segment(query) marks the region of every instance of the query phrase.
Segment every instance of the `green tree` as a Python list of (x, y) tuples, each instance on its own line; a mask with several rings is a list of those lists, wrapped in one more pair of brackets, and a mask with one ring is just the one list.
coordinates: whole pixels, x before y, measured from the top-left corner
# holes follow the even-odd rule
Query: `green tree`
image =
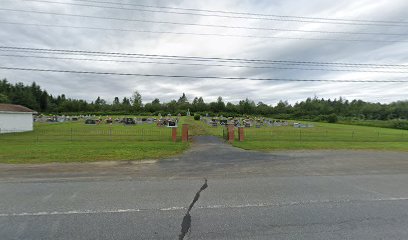
[(169, 113), (174, 114), (176, 113), (177, 109), (177, 101), (175, 100), (174, 100), (170, 101), (170, 102), (166, 104), (166, 108)]
[(338, 118), (336, 114), (333, 113), (331, 114), (327, 117), (327, 121), (330, 123), (336, 123), (338, 120)]
[(222, 112), (225, 111), (225, 104), (221, 96), (220, 95), (217, 99), (216, 108), (218, 112)]
[(189, 103), (188, 102), (188, 100), (185, 94), (184, 92), (177, 102), (179, 104)]
[(274, 112), (279, 114), (288, 113), (289, 113), (291, 105), (290, 107), (290, 105), (287, 101), (283, 101), (281, 100), (274, 108)]
[(161, 109), (161, 104), (159, 99), (157, 98), (156, 98), (151, 102), (152, 108), (152, 112), (160, 111)]
[(153, 104), (159, 105), (160, 104), (160, 100), (157, 98), (156, 98), (152, 101), (152, 105)]
[(258, 102), (257, 106), (256, 107), (256, 113), (263, 115), (266, 115), (271, 114), (271, 107), (266, 104), (265, 104), (262, 102)]
[(140, 110), (142, 107), (142, 98), (141, 94), (137, 91), (134, 91), (131, 99), (132, 106), (137, 110)]
[(160, 101), (158, 98), (155, 98), (151, 103), (147, 103), (144, 108), (145, 108), (145, 111), (150, 112), (156, 112), (161, 110), (161, 106)]
[(122, 101), (122, 105), (129, 106), (131, 105), (130, 99), (129, 99), (125, 97), (124, 97)]
[(232, 104), (234, 103), (228, 102), (226, 105), (226, 111), (232, 113), (236, 113), (237, 111), (237, 109), (236, 105)]
[(177, 106), (178, 106), (177, 110), (185, 111), (190, 108), (190, 105), (186, 96), (184, 92), (177, 102)]
[(120, 101), (118, 97), (115, 97), (113, 101), (113, 105), (119, 105), (120, 103)]
[(250, 114), (254, 113), (256, 107), (255, 102), (246, 98), (245, 100), (241, 100), (239, 103), (239, 109), (240, 113), (246, 114)]
[(49, 98), (48, 93), (45, 91), (43, 91), (40, 97), (40, 108), (42, 112), (46, 112), (48, 108), (48, 104)]
[(95, 101), (95, 105), (106, 105), (106, 101), (98, 96), (96, 100)]
[(1, 94), (0, 92), (0, 103), (9, 103), (9, 101), (8, 97), (4, 94)]
[(202, 97), (198, 97), (194, 105), (195, 107), (195, 109), (193, 111), (203, 112), (208, 110), (207, 104), (204, 101)]

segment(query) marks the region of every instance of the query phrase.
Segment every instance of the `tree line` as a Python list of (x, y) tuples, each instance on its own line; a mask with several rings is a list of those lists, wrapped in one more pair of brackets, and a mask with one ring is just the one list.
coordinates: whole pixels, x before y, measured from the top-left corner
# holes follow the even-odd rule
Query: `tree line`
[(54, 96), (41, 88), (39, 85), (34, 82), (30, 85), (25, 85), (21, 83), (12, 84), (5, 79), (0, 81), (0, 103), (9, 103), (22, 105), (42, 113), (59, 114), (100, 114), (104, 115), (125, 114), (161, 115), (182, 113), (180, 114), (185, 115), (188, 109), (194, 113), (214, 115), (234, 116), (251, 115), (257, 115), (268, 116), (285, 119), (300, 119), (318, 121), (336, 121), (337, 117), (347, 118), (375, 120), (408, 119), (408, 100), (394, 102), (387, 104), (367, 102), (360, 100), (354, 100), (350, 101), (342, 98), (334, 99), (320, 99), (316, 97), (307, 99), (290, 105), (287, 101), (281, 101), (275, 106), (269, 105), (262, 102), (255, 103), (252, 99), (243, 99), (236, 104), (229, 102), (225, 102), (221, 96), (214, 102), (205, 102), (202, 97), (195, 97), (190, 101), (184, 93), (177, 99), (172, 100), (168, 102), (161, 102), (159, 98), (155, 98), (153, 101), (143, 104), (141, 94), (135, 90), (132, 96), (120, 98), (116, 96), (111, 103), (100, 97), (91, 102), (76, 99), (68, 98), (63, 94)]

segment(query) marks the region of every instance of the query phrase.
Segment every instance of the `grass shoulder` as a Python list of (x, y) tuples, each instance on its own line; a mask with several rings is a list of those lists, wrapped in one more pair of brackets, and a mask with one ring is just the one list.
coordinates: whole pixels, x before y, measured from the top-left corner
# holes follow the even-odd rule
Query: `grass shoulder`
[(58, 162), (62, 163), (75, 162), (86, 162), (111, 160), (132, 160), (155, 159), (165, 158), (170, 156), (180, 154), (190, 146), (186, 143), (179, 143), (156, 141), (134, 142), (110, 142), (92, 141), (84, 142), (48, 141), (43, 141), (38, 143), (30, 143), (12, 142), (0, 145), (0, 163), (43, 163)]
[(251, 150), (271, 151), (272, 150), (307, 150), (334, 149), (363, 150), (371, 150), (408, 151), (408, 131), (402, 130), (369, 126), (361, 126), (340, 124), (320, 123), (312, 123), (315, 127), (307, 128), (295, 128), (291, 126), (266, 128), (245, 128), (245, 142), (234, 141), (233, 145), (244, 149)]
[(390, 151), (401, 151), (408, 152), (408, 142), (312, 142), (274, 141), (246, 141), (242, 142), (234, 141), (233, 146), (241, 148), (247, 150), (268, 151), (281, 150), (367, 150)]
[(82, 122), (69, 122), (67, 123), (35, 123), (34, 131), (29, 132), (6, 134), (0, 135), (0, 163), (43, 163), (58, 162), (62, 163), (73, 162), (84, 162), (97, 161), (159, 159), (179, 154), (188, 149), (189, 144), (180, 141), (174, 142), (171, 139), (171, 129), (164, 127), (158, 127), (154, 124), (144, 124), (129, 126), (125, 126), (121, 124), (112, 124), (87, 125)]

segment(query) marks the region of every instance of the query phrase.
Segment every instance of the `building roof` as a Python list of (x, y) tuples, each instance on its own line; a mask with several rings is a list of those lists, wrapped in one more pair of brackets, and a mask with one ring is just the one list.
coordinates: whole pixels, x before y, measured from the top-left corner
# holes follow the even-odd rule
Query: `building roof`
[(28, 108), (20, 105), (8, 104), (0, 104), (0, 112), (13, 112), (30, 113), (35, 113), (35, 111)]

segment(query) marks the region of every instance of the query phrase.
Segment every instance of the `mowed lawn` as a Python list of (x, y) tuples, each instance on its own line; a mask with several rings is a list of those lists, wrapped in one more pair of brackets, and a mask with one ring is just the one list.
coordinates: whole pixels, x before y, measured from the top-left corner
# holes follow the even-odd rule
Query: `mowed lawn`
[(216, 127), (210, 126), (206, 123), (202, 121), (198, 120), (194, 120), (193, 117), (185, 117), (181, 119), (183, 123), (189, 124), (189, 134), (193, 136), (212, 136), (223, 137), (223, 132), (224, 134), (225, 127), (221, 126), (220, 125)]
[(383, 128), (350, 125), (322, 123), (311, 123), (315, 127), (307, 128), (294, 128), (293, 126), (275, 127), (249, 128), (245, 128), (245, 142), (234, 141), (233, 145), (244, 149), (253, 150), (277, 150), (324, 149), (362, 149), (400, 151), (408, 151), (408, 130), (402, 130)]
[[(38, 163), (61, 162), (78, 162), (112, 160), (135, 160), (161, 158), (181, 153), (188, 148), (188, 144), (182, 143), (179, 138), (175, 144), (171, 139), (171, 129), (164, 127), (158, 127), (154, 124), (145, 124), (126, 126), (119, 124), (108, 125), (104, 123), (99, 125), (85, 125), (83, 121), (69, 123), (35, 123), (33, 132), (5, 134), (0, 134), (0, 163)], [(178, 135), (181, 136), (181, 126)]]
[[(181, 142), (181, 124), (186, 123), (190, 124), (190, 135), (194, 136), (201, 135), (212, 135), (222, 138), (226, 128), (221, 126), (213, 127), (201, 121), (196, 121), (191, 117), (182, 117), (178, 129), (178, 141), (174, 143), (171, 138), (171, 129), (166, 127), (158, 127), (154, 124), (145, 124), (126, 126), (119, 124), (112, 124), (86, 125), (83, 121), (64, 123), (36, 123), (34, 132), (4, 134), (0, 134), (0, 163), (38, 163), (61, 162), (79, 162), (113, 160), (135, 160), (163, 158), (182, 153), (188, 148), (189, 144)], [(408, 151), (408, 131), (384, 128), (337, 124), (319, 123), (311, 123), (315, 126), (311, 128), (277, 127), (245, 128), (245, 142), (239, 142), (237, 129), (235, 134), (236, 138), (233, 145), (244, 149), (265, 151), (278, 150), (324, 149), (360, 149), (402, 151)]]

